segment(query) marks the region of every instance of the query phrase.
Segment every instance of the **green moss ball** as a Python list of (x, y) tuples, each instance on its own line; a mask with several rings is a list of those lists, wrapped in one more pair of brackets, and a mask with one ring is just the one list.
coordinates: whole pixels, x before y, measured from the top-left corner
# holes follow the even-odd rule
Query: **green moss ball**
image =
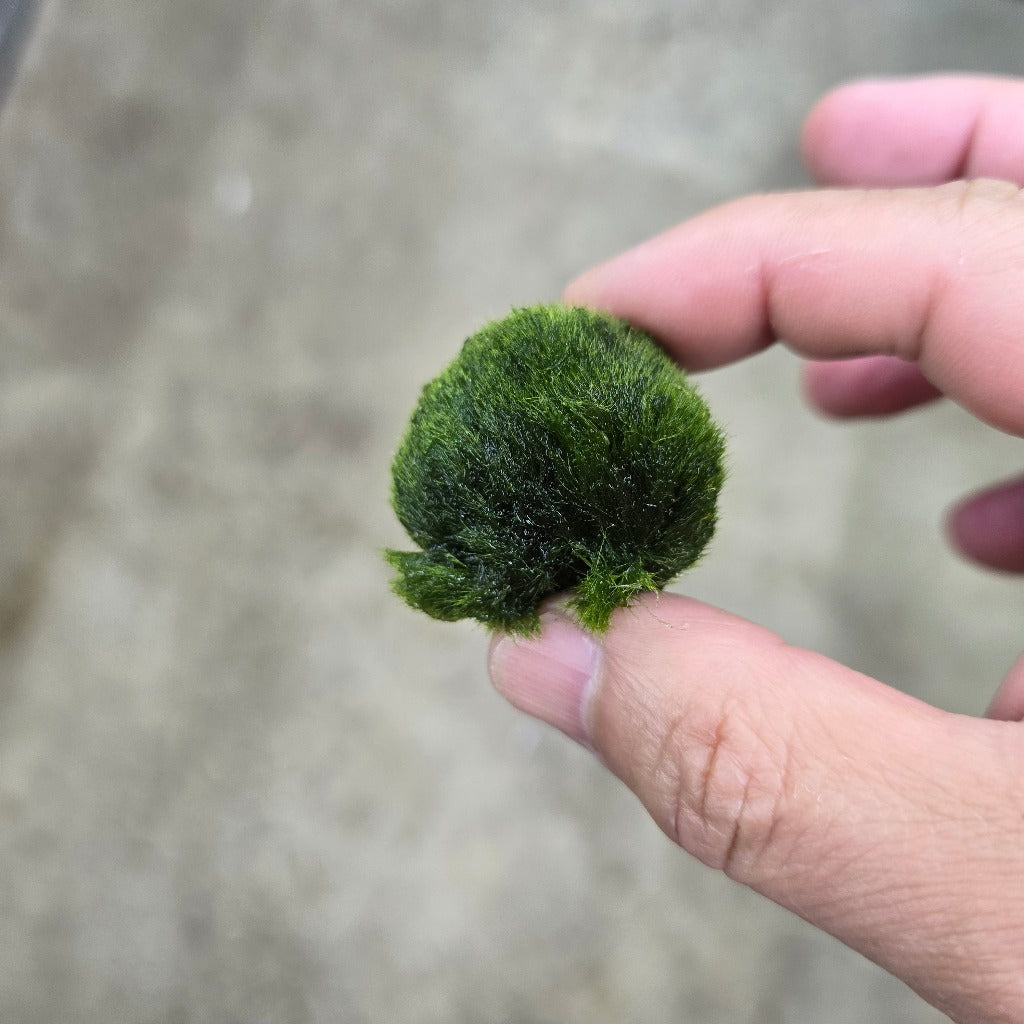
[(656, 591), (696, 561), (715, 531), (717, 496), (723, 481), (724, 437), (688, 378), (649, 337), (620, 320), (584, 309), (549, 305), (518, 309), (470, 337), (455, 360), (424, 389), (393, 463), (392, 506), (420, 551), (387, 551), (386, 558), (398, 573), (392, 587), (408, 604), (444, 621), (472, 617), (492, 628), (528, 634), (539, 628), (538, 607), (545, 597), (571, 589), (578, 620), (593, 631), (605, 631), (613, 611), (644, 591)]

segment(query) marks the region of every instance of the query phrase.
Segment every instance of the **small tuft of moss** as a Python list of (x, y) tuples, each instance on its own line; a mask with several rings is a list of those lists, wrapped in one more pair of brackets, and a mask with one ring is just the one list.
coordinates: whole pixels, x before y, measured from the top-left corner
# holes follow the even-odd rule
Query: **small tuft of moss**
[(551, 594), (573, 590), (571, 604), (583, 626), (604, 632), (614, 611), (645, 591), (657, 591), (697, 560), (715, 530), (717, 496), (723, 481), (724, 440), (705, 403), (681, 369), (645, 334), (622, 321), (583, 308), (543, 305), (515, 310), (471, 336), (453, 362), (425, 387), (393, 462), (392, 507), (420, 551), (386, 551), (386, 559), (397, 572), (392, 589), (410, 605), (444, 621), (472, 617), (492, 628), (530, 635), (539, 628), (538, 605)]

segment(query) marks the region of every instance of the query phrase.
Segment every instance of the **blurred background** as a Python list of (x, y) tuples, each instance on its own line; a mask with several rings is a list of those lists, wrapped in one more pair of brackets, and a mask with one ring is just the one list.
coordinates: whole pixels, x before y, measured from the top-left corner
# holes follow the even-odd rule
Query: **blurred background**
[[(800, 121), (819, 93), (850, 76), (948, 69), (1020, 72), (1024, 6), (1003, 0), (564, 1), (438, 0), (46, 0), (28, 40), (0, 125), (0, 1015), (4, 1022), (396, 1022), (840, 1024), (941, 1019), (882, 971), (674, 850), (621, 786), (562, 738), (512, 712), (487, 686), (482, 629), (428, 621), (391, 597), (379, 549), (406, 543), (387, 505), (389, 459), (419, 390), (478, 325), (518, 304), (554, 298), (578, 270), (709, 205), (751, 191), (806, 185), (796, 152)], [(941, 539), (941, 512), (960, 492), (1020, 469), (1021, 443), (975, 425), (957, 408), (937, 406), (882, 424), (839, 426), (815, 420), (798, 402), (796, 361), (780, 349), (701, 380), (731, 439), (731, 470), (715, 545), (682, 587), (946, 708), (979, 714), (1021, 644), (1022, 585), (960, 564)]]

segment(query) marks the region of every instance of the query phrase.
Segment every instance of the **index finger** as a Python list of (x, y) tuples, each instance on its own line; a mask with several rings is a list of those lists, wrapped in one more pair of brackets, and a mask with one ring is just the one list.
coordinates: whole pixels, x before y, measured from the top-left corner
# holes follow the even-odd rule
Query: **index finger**
[(930, 383), (996, 427), (1024, 435), (1024, 202), (1016, 185), (979, 179), (926, 189), (806, 192), (749, 197), (711, 210), (586, 273), (566, 289), (565, 301), (604, 309), (650, 332), (689, 369), (709, 368), (742, 358), (779, 339), (804, 356), (828, 359), (874, 354), (895, 355), (918, 364)]

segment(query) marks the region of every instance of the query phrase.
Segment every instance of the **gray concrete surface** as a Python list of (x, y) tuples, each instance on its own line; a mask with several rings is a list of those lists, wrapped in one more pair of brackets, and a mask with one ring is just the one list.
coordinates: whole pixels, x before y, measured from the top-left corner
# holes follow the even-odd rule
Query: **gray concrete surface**
[[(0, 1016), (4, 1022), (400, 1022), (834, 1024), (935, 1021), (938, 1016), (874, 966), (674, 851), (624, 791), (578, 750), (510, 711), (486, 685), (481, 630), (423, 620), (392, 599), (377, 549), (403, 539), (386, 505), (388, 458), (418, 390), (478, 324), (516, 304), (554, 296), (576, 270), (702, 207), (746, 191), (803, 184), (794, 146), (800, 118), (819, 92), (847, 76), (945, 68), (1019, 71), (1024, 8), (994, 0), (784, 0), (509, 3), (504, 0), (136, 0), (49, 0), (0, 125)], [(705, 391), (732, 436), (732, 471), (713, 554), (684, 587), (945, 707), (978, 713), (1021, 642), (1021, 583), (968, 569), (943, 548), (939, 510), (962, 490), (1019, 468), (1020, 443), (982, 430), (954, 408), (932, 408), (885, 426), (834, 427), (814, 420), (795, 399), (795, 362), (780, 351), (706, 378)]]

